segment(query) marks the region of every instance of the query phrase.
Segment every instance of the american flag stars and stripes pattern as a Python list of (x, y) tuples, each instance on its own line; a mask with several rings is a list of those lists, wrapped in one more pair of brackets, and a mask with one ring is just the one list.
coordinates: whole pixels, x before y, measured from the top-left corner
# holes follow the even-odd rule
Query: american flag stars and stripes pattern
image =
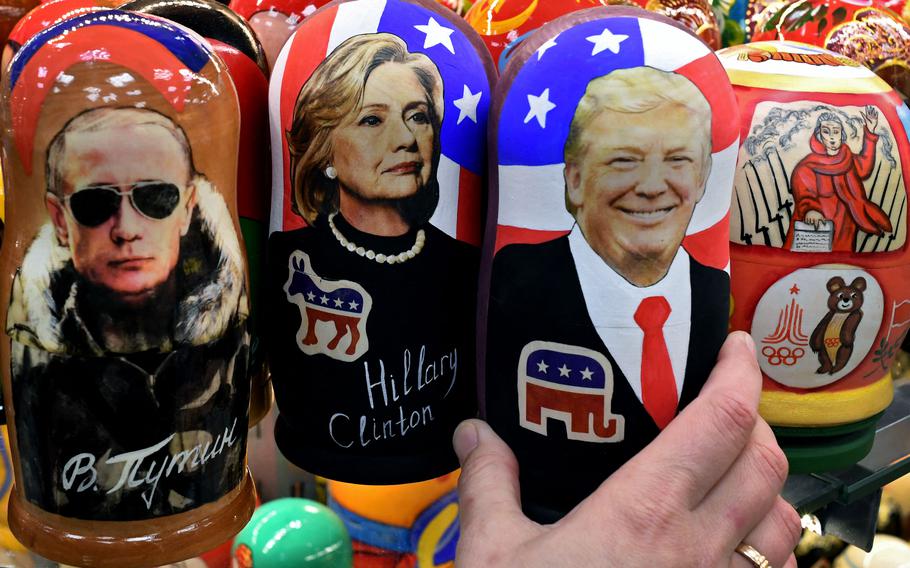
[(443, 79), (444, 102), (442, 127), (440, 132), (441, 156), (437, 174), (440, 190), (439, 203), (430, 222), (449, 235), (472, 244), (480, 244), (481, 181), (486, 168), (486, 127), (491, 98), (490, 84), (478, 49), (446, 16), (418, 5), (396, 0), (355, 0), (324, 8), (309, 17), (286, 44), (275, 64), (269, 94), (273, 171), (271, 231), (286, 231), (304, 226), (305, 222), (292, 212), (288, 168), (289, 161), (285, 135), (290, 127), (297, 94), (318, 64), (340, 44), (354, 35), (389, 32), (405, 41), (410, 52), (424, 53), (436, 64)]
[[(688, 78), (702, 91), (712, 108), (712, 168), (703, 198), (696, 208), (683, 244), (689, 254), (705, 265), (725, 270), (729, 264), (727, 229), (734, 168), (737, 159), (739, 128), (738, 111), (732, 88), (723, 86), (727, 81), (724, 70), (714, 53), (700, 40), (680, 28), (647, 17), (607, 16), (581, 22), (544, 40), (515, 73), (512, 61), (504, 77), (507, 90), (498, 122), (498, 205), (496, 249), (511, 243), (535, 243), (553, 239), (570, 231), (575, 221), (565, 208), (563, 171), (564, 167), (563, 149), (575, 110), (590, 81), (618, 69), (645, 66), (678, 73)], [(536, 33), (549, 33), (544, 27)], [(528, 41), (544, 39), (533, 36)]]

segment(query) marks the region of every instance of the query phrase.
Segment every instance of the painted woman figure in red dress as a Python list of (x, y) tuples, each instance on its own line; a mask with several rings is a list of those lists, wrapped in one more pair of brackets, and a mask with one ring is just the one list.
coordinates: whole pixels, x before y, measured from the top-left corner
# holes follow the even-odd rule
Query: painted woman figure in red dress
[(862, 182), (871, 176), (875, 163), (875, 149), (879, 136), (874, 133), (878, 120), (878, 111), (868, 105), (862, 114), (865, 124), (862, 150), (855, 155), (846, 143), (846, 134), (841, 118), (832, 112), (825, 112), (819, 115), (810, 143), (811, 152), (798, 163), (792, 174), (791, 187), (795, 200), (795, 209), (785, 247), (792, 250), (796, 221), (812, 225), (818, 230), (828, 221), (832, 221), (834, 230), (832, 251), (854, 251), (857, 231), (861, 230), (877, 236), (892, 232), (892, 226), (888, 217), (880, 207), (868, 199)]

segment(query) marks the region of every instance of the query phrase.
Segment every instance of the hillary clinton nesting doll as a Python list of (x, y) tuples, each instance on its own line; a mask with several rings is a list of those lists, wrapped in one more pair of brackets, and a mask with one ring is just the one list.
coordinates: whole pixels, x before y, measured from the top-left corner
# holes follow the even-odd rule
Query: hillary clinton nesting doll
[(743, 143), (738, 160), (730, 231), (734, 305), (732, 327), (752, 332), (765, 380), (760, 411), (776, 432), (790, 459), (791, 471), (821, 470), (845, 466), (863, 457), (871, 445), (876, 419), (892, 399), (890, 367), (910, 323), (907, 236), (907, 190), (903, 171), (910, 153), (907, 135), (910, 113), (896, 92), (866, 67), (835, 53), (807, 45), (788, 42), (758, 42), (724, 50), (719, 54), (738, 95)]
[(70, 19), (33, 36), (16, 54), (2, 83), (3, 156), (9, 222), (1, 256), (0, 313), (7, 339), (0, 342), (17, 484), (10, 503), (10, 524), (18, 539), (42, 555), (69, 564), (124, 567), (179, 561), (218, 546), (244, 525), (254, 506), (254, 491), (244, 462), (249, 391), (246, 270), (238, 228), (235, 196), (239, 119), (236, 93), (225, 68), (199, 36), (163, 20), (121, 11), (99, 11)]
[(727, 218), (738, 139), (734, 94), (716, 57), (702, 41), (669, 19), (636, 9), (610, 7), (572, 14), (540, 29), (520, 47), (498, 85), (491, 118), (492, 184), (487, 251), (492, 257), (485, 335), (485, 415), (518, 456), (524, 509), (536, 519), (553, 520), (568, 511), (659, 433), (698, 393), (713, 366), (727, 330), (729, 292)]
[(450, 439), (459, 420), (475, 415), (475, 314), (487, 116), (491, 95), (491, 62), (476, 34), (452, 12), (430, 1), (359, 0), (335, 3), (310, 16), (281, 51), (273, 73), (270, 88), (274, 184), (268, 257), (268, 345), (273, 382), (280, 413), (275, 432), (277, 446), (293, 463), (328, 478), (364, 484), (398, 484), (434, 478), (458, 467)]

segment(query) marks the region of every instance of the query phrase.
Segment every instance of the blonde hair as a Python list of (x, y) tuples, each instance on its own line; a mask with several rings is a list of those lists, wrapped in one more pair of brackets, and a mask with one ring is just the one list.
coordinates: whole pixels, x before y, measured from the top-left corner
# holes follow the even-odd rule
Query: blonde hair
[(354, 36), (341, 44), (318, 66), (299, 92), (295, 106), (291, 128), (286, 134), (290, 158), (290, 182), (293, 189), (292, 207), (310, 224), (320, 214), (338, 210), (338, 182), (327, 178), (323, 171), (332, 163), (331, 135), (334, 129), (355, 115), (362, 102), (366, 82), (374, 70), (384, 63), (399, 63), (407, 65), (413, 70), (425, 92), (434, 134), (434, 148), (432, 173), (429, 181), (432, 198), (429, 213), (420, 216), (428, 220), (438, 200), (438, 187), (436, 175), (440, 151), (439, 134), (444, 110), (442, 78), (435, 64), (423, 53), (409, 53), (406, 44), (393, 34), (379, 33)]
[[(710, 164), (711, 146), (711, 108), (706, 98), (696, 85), (684, 76), (674, 72), (668, 72), (645, 66), (631, 68), (619, 69), (590, 81), (583, 96), (576, 107), (564, 148), (564, 163), (578, 164), (587, 149), (583, 134), (585, 128), (604, 110), (626, 113), (640, 113), (652, 110), (664, 104), (681, 105), (692, 112), (695, 122), (701, 130), (701, 136), (704, 141), (705, 164)], [(575, 214), (575, 208), (566, 195), (566, 206), (570, 213)]]
[(54, 137), (48, 147), (45, 169), (46, 177), (47, 191), (59, 197), (63, 197), (63, 173), (60, 168), (67, 148), (66, 141), (69, 134), (94, 132), (121, 127), (154, 126), (163, 128), (177, 141), (187, 159), (189, 167), (188, 179), (192, 179), (196, 172), (188, 139), (183, 129), (166, 116), (154, 110), (125, 107), (115, 108), (106, 107), (87, 110), (70, 119)]

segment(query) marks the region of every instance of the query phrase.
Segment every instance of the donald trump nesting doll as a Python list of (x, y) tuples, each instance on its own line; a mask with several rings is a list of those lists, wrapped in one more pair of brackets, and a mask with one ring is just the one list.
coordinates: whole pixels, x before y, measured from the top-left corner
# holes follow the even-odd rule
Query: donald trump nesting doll
[(520, 47), (499, 83), (492, 117), (495, 173), (486, 253), (493, 256), (485, 331), (485, 408), (488, 421), (515, 451), (520, 464), (523, 505), (530, 516), (550, 521), (567, 512), (658, 434), (699, 391), (726, 336), (729, 294), (727, 218), (738, 137), (734, 124), (735, 98), (716, 56), (701, 40), (668, 19), (633, 8), (599, 8), (564, 17), (540, 29)]

